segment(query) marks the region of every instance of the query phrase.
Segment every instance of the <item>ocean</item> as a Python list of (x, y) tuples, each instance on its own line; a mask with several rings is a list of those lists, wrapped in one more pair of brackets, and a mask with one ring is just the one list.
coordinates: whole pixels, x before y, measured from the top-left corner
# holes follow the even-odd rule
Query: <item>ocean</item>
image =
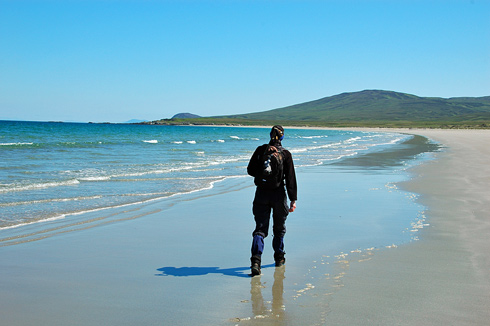
[[(246, 173), (247, 162), (256, 147), (268, 141), (269, 128), (197, 126), (159, 126), (151, 125), (5, 121), (0, 121), (0, 239), (4, 245), (10, 244), (13, 229), (17, 240), (24, 238), (26, 233), (37, 232), (48, 223), (83, 224), (85, 220), (101, 214), (108, 214), (115, 209), (164, 200), (168, 202), (182, 200), (183, 196), (199, 193), (204, 196), (208, 190), (226, 181), (239, 180), (254, 183)], [(428, 159), (427, 153), (435, 150), (436, 146), (426, 143), (424, 147), (412, 145), (417, 141), (414, 136), (397, 133), (302, 129), (287, 128), (283, 144), (293, 155), (297, 174), (321, 167), (334, 167), (338, 169), (353, 169), (381, 174), (394, 181), (400, 181), (408, 177), (407, 168)], [(413, 210), (407, 214), (415, 215), (422, 209), (414, 203)], [(342, 178), (336, 177), (328, 181), (342, 183)], [(406, 200), (404, 195), (398, 200)], [(301, 202), (301, 189), (298, 196)]]

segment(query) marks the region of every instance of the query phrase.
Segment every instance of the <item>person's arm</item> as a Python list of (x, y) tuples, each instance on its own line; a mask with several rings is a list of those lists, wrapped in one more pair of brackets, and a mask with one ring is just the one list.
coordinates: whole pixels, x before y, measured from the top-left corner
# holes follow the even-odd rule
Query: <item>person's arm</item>
[(290, 203), (291, 201), (289, 211), (292, 212), (296, 209), (297, 191), (297, 185), (294, 164), (291, 153), (288, 150), (285, 156), (285, 172), (286, 188)]
[(259, 153), (264, 150), (263, 147), (264, 146), (260, 146), (258, 147), (257, 147), (251, 158), (247, 167), (247, 173), (251, 176), (256, 177), (258, 174), (259, 166)]

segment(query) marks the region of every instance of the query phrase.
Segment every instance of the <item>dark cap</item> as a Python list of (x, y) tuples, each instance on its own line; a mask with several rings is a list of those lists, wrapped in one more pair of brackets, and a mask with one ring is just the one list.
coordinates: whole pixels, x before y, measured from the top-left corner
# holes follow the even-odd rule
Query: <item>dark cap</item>
[(272, 127), (270, 134), (271, 139), (274, 140), (282, 140), (284, 137), (284, 129), (283, 127), (279, 125), (276, 125)]

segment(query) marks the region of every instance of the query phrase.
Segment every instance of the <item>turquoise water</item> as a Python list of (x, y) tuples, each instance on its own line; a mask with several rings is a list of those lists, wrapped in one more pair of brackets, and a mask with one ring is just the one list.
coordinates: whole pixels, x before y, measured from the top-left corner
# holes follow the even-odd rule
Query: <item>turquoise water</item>
[[(247, 177), (246, 168), (249, 158), (256, 147), (268, 141), (269, 129), (232, 127), (165, 126), (135, 125), (0, 121), (0, 229), (10, 229), (60, 219), (69, 220), (76, 215), (151, 201), (212, 188), (216, 183), (227, 179)], [(354, 166), (368, 155), (380, 155), (392, 152), (402, 145), (412, 140), (413, 136), (396, 133), (287, 129), (283, 145), (292, 152), (298, 173), (321, 165)], [(402, 169), (419, 159), (420, 150), (403, 156), (399, 154), (394, 155), (394, 164), (364, 166), (365, 169)]]

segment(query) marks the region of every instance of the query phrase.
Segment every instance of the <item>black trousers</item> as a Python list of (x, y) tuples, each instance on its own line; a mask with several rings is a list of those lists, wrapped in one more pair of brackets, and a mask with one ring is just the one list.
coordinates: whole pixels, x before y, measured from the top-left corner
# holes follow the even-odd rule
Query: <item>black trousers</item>
[(283, 239), (286, 232), (286, 220), (289, 213), (289, 208), (287, 204), (287, 196), (284, 188), (282, 187), (271, 190), (257, 187), (253, 204), (253, 212), (256, 225), (255, 229), (253, 233), (254, 241), (252, 247), (252, 256), (260, 256), (263, 251), (263, 238), (268, 237), (271, 213), (272, 211), (273, 227), (273, 236), (274, 234), (273, 247), (276, 254), (284, 254), (284, 246)]

